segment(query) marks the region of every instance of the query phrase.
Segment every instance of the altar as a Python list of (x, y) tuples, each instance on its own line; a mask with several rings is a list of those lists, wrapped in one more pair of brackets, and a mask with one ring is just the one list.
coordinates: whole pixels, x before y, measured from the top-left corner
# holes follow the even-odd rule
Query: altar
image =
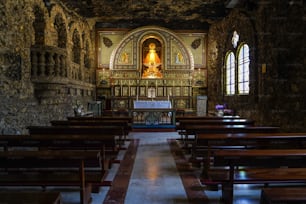
[(146, 101), (144, 100), (140, 101), (136, 100), (138, 101), (134, 101), (134, 108), (132, 111), (133, 124), (133, 128), (175, 128), (175, 111), (176, 110), (172, 109), (171, 101)]
[(136, 100), (138, 101), (134, 101), (134, 109), (168, 109), (166, 108), (170, 109), (172, 108), (171, 101), (168, 100), (164, 101), (154, 101), (140, 100)]

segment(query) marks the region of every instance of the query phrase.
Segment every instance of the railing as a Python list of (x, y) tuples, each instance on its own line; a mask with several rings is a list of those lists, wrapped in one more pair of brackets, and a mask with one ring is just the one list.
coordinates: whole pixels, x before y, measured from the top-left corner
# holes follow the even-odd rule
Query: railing
[[(59, 48), (50, 46), (32, 46), (31, 49), (31, 80), (34, 84), (35, 94), (37, 98), (39, 98), (42, 103), (48, 103), (55, 99), (60, 99), (64, 94), (72, 95), (76, 95), (92, 98), (94, 94), (95, 85), (93, 83), (95, 78), (90, 76), (90, 69), (82, 70), (82, 66), (78, 64), (73, 62), (69, 62), (67, 55), (66, 49)], [(57, 97), (54, 95), (57, 94)], [(66, 99), (62, 99), (63, 101)]]
[(68, 77), (67, 66), (67, 54), (65, 49), (58, 48), (49, 46), (38, 46), (36, 47), (32, 47), (31, 50), (31, 74), (32, 78), (41, 77), (50, 77), (48, 76), (57, 77)]

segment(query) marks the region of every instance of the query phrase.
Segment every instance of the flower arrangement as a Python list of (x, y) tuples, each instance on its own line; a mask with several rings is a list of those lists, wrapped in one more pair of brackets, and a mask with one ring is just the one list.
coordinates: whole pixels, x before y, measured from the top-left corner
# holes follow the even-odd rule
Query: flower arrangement
[(228, 109), (227, 104), (222, 104), (224, 105), (220, 104), (217, 104), (215, 107), (216, 111), (216, 115), (218, 116), (231, 115), (233, 114), (233, 110), (232, 109)]
[(225, 106), (226, 105), (217, 104), (215, 107), (215, 108), (217, 111), (222, 110), (224, 110)]

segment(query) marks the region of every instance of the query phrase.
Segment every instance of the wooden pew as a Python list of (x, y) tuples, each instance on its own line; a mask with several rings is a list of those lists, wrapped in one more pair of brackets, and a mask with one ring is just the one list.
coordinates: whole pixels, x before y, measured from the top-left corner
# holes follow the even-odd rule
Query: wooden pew
[(124, 125), (126, 128), (126, 137), (128, 134), (128, 132), (130, 132), (132, 128), (132, 125), (133, 121), (132, 117), (128, 116), (96, 116), (94, 117), (68, 117), (66, 118), (70, 121), (81, 121), (90, 123), (90, 121), (95, 122), (101, 121), (99, 122), (104, 123), (106, 124), (104, 125), (109, 125), (109, 123), (113, 122), (113, 125), (118, 125), (118, 123), (124, 122), (128, 123)]
[(102, 137), (112, 135), (115, 137), (119, 137), (115, 140), (118, 142), (120, 149), (121, 147), (121, 141), (124, 141), (126, 132), (124, 127), (114, 126), (63, 126), (30, 126), (26, 128), (28, 129), (30, 134), (32, 135), (36, 134), (43, 135), (57, 135), (55, 134), (64, 135), (99, 135)]
[(184, 127), (186, 131), (186, 134), (191, 135), (195, 135), (201, 133), (210, 133), (208, 134), (215, 133), (261, 133), (278, 132), (280, 128), (279, 127), (267, 126), (259, 126), (239, 125), (210, 125), (192, 124), (186, 124)]
[(121, 148), (121, 143), (118, 144), (117, 136), (122, 137), (123, 132), (123, 128), (118, 128), (117, 126), (97, 127), (79, 126), (69, 127), (61, 126), (57, 127), (49, 126), (30, 126), (29, 129), (30, 135), (0, 135), (0, 141), (7, 150), (10, 147), (18, 147), (22, 148), (29, 147), (35, 147), (39, 149), (48, 149), (69, 150), (73, 149), (78, 150), (100, 150), (101, 152), (103, 163), (103, 169), (107, 169), (106, 166), (107, 164), (109, 169), (113, 163), (119, 161), (115, 159), (118, 152)]
[(0, 191), (0, 196), (1, 200), (0, 203), (5, 204), (19, 204), (23, 203), (34, 204), (62, 204), (62, 200), (60, 192), (47, 192), (27, 191)]
[(103, 116), (87, 117), (76, 116), (74, 117), (67, 117), (67, 119), (71, 121), (73, 120), (76, 121), (74, 120), (80, 121), (84, 121), (88, 120), (88, 121), (92, 120), (99, 121), (116, 120), (126, 120), (129, 122), (127, 123), (132, 123), (132, 117), (128, 116)]
[[(118, 146), (115, 138), (116, 136), (112, 134), (105, 134), (101, 135), (97, 134), (92, 135), (88, 134), (35, 134), (31, 135), (0, 135), (0, 143), (6, 152), (11, 149), (27, 149), (50, 150), (96, 150), (101, 152), (102, 167), (105, 171), (107, 163), (109, 169), (114, 158), (118, 152), (119, 146)], [(108, 159), (107, 157), (112, 157)]]
[[(80, 200), (82, 204), (87, 204), (91, 202), (91, 197), (92, 187), (100, 186), (105, 177), (105, 173), (101, 166), (101, 161), (99, 157), (100, 152), (96, 151), (88, 151), (46, 150), (14, 150), (10, 151), (4, 151), (0, 152), (0, 172), (3, 176), (0, 177), (0, 186), (39, 186), (43, 187), (50, 186), (79, 186), (80, 190)], [(97, 170), (91, 170), (93, 169), (99, 169)]]
[(117, 120), (54, 120), (50, 121), (51, 125), (54, 126), (99, 126), (103, 127), (108, 126), (118, 126), (119, 128), (123, 128), (124, 136), (124, 141), (131, 130), (131, 125), (127, 119), (123, 119), (121, 120), (115, 119)]
[(124, 129), (124, 127), (112, 126), (69, 126), (71, 127), (63, 126), (28, 126), (27, 128), (29, 132), (29, 134), (33, 135), (34, 134), (70, 134), (79, 135), (77, 134), (96, 135), (111, 134), (116, 135), (121, 137), (125, 134)]
[(182, 134), (184, 145), (184, 147), (188, 149), (188, 145), (191, 141), (192, 144), (193, 142), (198, 139), (196, 138), (198, 134), (214, 134), (235, 133), (265, 133), (278, 132), (280, 127), (260, 126), (238, 125), (213, 125), (189, 124), (185, 124), (183, 128), (184, 128), (184, 133)]
[(261, 192), (261, 195), (260, 204), (305, 204), (306, 202), (306, 187), (297, 187), (292, 186), (288, 187), (277, 187), (263, 188)]
[(235, 133), (213, 134), (209, 134), (203, 133), (201, 134), (197, 134), (196, 140), (193, 144), (192, 149), (192, 158), (195, 160), (196, 157), (203, 158), (204, 164), (203, 174), (205, 175), (205, 169), (208, 169), (211, 161), (211, 156), (215, 150), (226, 149), (272, 149), (270, 148), (277, 149), (301, 149), (305, 148), (306, 144), (306, 133)]
[[(202, 119), (196, 118), (198, 119), (182, 119), (178, 122), (176, 124), (176, 130), (182, 137), (183, 140), (185, 136), (186, 137), (188, 138), (188, 134), (187, 128), (190, 126), (199, 126), (197, 125), (206, 126), (212, 126), (216, 125), (217, 126), (236, 125), (250, 126), (254, 126), (255, 122), (255, 121), (247, 119), (220, 119), (222, 118), (214, 119)], [(189, 133), (189, 134), (193, 134), (191, 133), (193, 132)]]
[(186, 116), (176, 116), (176, 121), (179, 122), (182, 120), (216, 120), (233, 119), (246, 119), (239, 116), (225, 116), (221, 117), (217, 116), (199, 116), (193, 115), (190, 115)]
[(50, 121), (51, 125), (56, 126), (122, 126), (128, 128), (129, 124), (127, 120), (54, 120)]
[(255, 122), (255, 121), (247, 119), (222, 119), (214, 120), (216, 119), (206, 120), (208, 119), (202, 120), (198, 119), (194, 120), (189, 120), (191, 119), (186, 120), (182, 119), (183, 120), (180, 120), (178, 125), (182, 126), (183, 129), (184, 127), (185, 124), (189, 124), (212, 125), (245, 125), (254, 126)]
[[(246, 183), (257, 184), (285, 183), (305, 184), (306, 180), (306, 149), (265, 149), (263, 150), (254, 149), (250, 150), (219, 150), (213, 152), (213, 167), (209, 168), (208, 177), (200, 180), (204, 184), (218, 183), (222, 185), (222, 199), (227, 203), (231, 204), (233, 201), (234, 184), (248, 184)], [(225, 169), (220, 170), (220, 166)]]

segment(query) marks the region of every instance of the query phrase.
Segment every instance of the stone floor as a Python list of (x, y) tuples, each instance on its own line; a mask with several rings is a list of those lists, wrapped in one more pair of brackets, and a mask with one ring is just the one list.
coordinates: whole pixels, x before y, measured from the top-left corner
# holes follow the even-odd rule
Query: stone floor
[[(169, 143), (170, 140), (179, 145), (175, 140), (181, 138), (176, 132), (131, 132), (128, 139), (133, 139), (138, 141), (136, 146), (137, 152), (127, 155), (126, 151), (121, 151), (119, 157), (127, 159), (130, 159), (130, 163), (126, 164), (115, 165), (110, 175), (110, 179), (114, 178), (114, 185), (110, 188), (104, 186), (99, 194), (94, 195), (93, 204), (123, 203), (128, 204), (169, 204), (174, 203), (178, 204), (197, 203), (221, 203), (220, 198), (221, 194), (220, 190), (216, 191), (210, 191), (200, 184), (196, 177), (199, 172), (199, 168), (192, 168), (187, 161), (188, 154), (179, 154), (176, 150), (181, 152), (180, 148), (173, 149)], [(252, 204), (259, 203), (260, 191), (258, 187), (249, 185), (237, 185), (235, 191), (235, 204)], [(126, 165), (130, 166), (129, 170), (124, 166)], [(128, 189), (123, 189), (125, 185)], [(130, 169), (130, 175), (127, 175)], [(127, 146), (131, 142), (127, 142)]]
[[(206, 187), (201, 185), (197, 179), (200, 169), (191, 166), (188, 162), (188, 154), (182, 152), (182, 149), (179, 147), (180, 143), (176, 140), (181, 137), (175, 132), (131, 132), (128, 137), (130, 140), (125, 143), (126, 149), (119, 152), (118, 159), (121, 160), (120, 164), (114, 164), (109, 173), (107, 180), (113, 180), (113, 185), (110, 187), (101, 187), (100, 192), (92, 194), (93, 198), (92, 204), (148, 204), (162, 204), (213, 203), (221, 203), (220, 198), (221, 194), (220, 190), (212, 191), (206, 189)], [(235, 188), (235, 204), (254, 204), (259, 203), (260, 191), (259, 187), (248, 185), (237, 185)], [(62, 188), (50, 188), (46, 189), (52, 190), (61, 191), (64, 204), (74, 204), (79, 203), (79, 194), (76, 188), (75, 191)]]

